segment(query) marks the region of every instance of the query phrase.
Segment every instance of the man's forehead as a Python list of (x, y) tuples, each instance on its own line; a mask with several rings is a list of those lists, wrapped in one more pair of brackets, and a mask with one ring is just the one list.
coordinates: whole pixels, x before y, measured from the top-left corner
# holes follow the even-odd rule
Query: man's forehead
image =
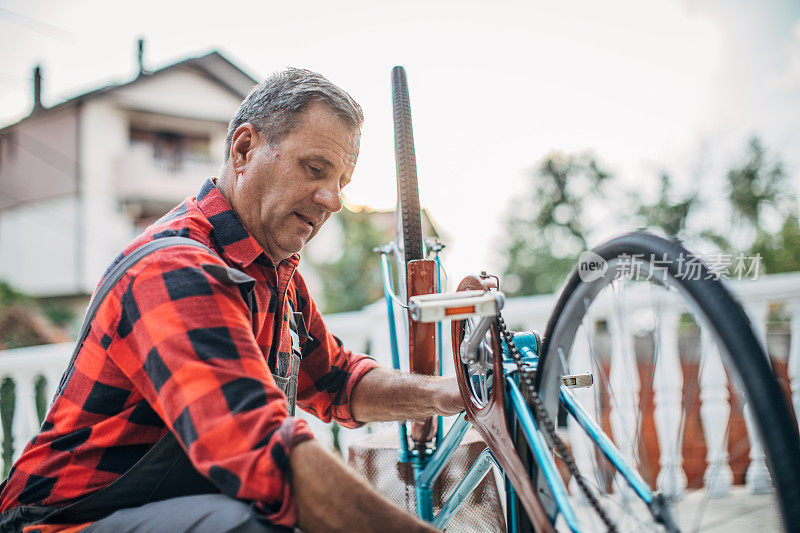
[(319, 144), (320, 148), (325, 149), (334, 146), (345, 151), (348, 159), (354, 159), (358, 156), (360, 141), (360, 127), (351, 128), (347, 123), (324, 106), (324, 109), (315, 111), (304, 115), (301, 121), (288, 135), (294, 137), (297, 142), (310, 141)]
[(326, 123), (332, 126), (339, 125), (351, 132), (360, 131), (360, 127), (349, 123), (343, 115), (324, 102), (312, 102), (305, 107), (297, 116), (298, 120), (298, 127), (308, 123)]

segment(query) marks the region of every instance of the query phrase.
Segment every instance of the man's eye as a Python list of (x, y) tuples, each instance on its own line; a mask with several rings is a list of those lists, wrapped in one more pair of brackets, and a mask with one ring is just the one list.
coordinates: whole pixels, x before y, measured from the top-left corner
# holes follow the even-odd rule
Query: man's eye
[(309, 170), (313, 175), (317, 176), (321, 174), (321, 169), (317, 167), (313, 166), (308, 166)]

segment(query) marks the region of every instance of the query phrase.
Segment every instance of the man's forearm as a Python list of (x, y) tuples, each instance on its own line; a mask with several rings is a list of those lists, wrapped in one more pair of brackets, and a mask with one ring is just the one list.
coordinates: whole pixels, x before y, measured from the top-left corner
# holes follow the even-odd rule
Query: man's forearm
[[(396, 532), (436, 532), (433, 527), (393, 505), (380, 495), (364, 480), (313, 439), (294, 446), (290, 456), (292, 483), (300, 528), (310, 533), (318, 531), (359, 531), (387, 533)], [(365, 374), (353, 389), (350, 401), (351, 412), (354, 419), (361, 422), (410, 419), (417, 420), (436, 414), (448, 415), (460, 412), (463, 408), (455, 378), (446, 378), (415, 375), (377, 367)]]
[(298, 525), (306, 533), (324, 532), (355, 531), (388, 533), (397, 532), (416, 532), (431, 533), (437, 530), (409, 513), (391, 504), (364, 480), (315, 440), (309, 440), (296, 445), (290, 455), (292, 487), (298, 511)]
[(455, 378), (448, 378), (417, 375), (378, 367), (367, 373), (354, 388), (350, 402), (353, 419), (363, 423), (377, 421), (406, 420), (421, 420), (433, 415), (451, 415), (460, 412), (463, 408)]

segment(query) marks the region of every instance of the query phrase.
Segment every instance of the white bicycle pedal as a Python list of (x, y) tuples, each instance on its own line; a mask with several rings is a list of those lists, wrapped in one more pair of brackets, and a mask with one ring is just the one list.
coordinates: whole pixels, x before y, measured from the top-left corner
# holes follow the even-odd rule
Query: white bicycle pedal
[(578, 388), (587, 388), (592, 386), (593, 382), (593, 375), (590, 371), (585, 373), (566, 375), (562, 376), (562, 384), (566, 387), (571, 389)]
[(478, 290), (474, 291), (460, 291), (453, 293), (438, 293), (414, 296), (409, 299), (409, 309), (412, 320), (422, 323), (438, 322), (447, 319), (463, 319), (471, 317), (490, 317), (495, 316), (503, 306), (504, 299), (502, 293)]

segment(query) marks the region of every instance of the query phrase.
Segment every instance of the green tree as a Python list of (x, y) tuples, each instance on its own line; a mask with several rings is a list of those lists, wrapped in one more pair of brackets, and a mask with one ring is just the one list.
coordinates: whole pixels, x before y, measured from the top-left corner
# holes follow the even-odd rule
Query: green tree
[(332, 313), (358, 310), (380, 298), (382, 294), (380, 263), (374, 248), (385, 243), (386, 238), (382, 231), (375, 225), (372, 219), (373, 214), (366, 211), (353, 211), (345, 209), (338, 214), (336, 219), (342, 228), (342, 253), (336, 260), (326, 263), (316, 264), (322, 280), (323, 312)]
[(766, 150), (758, 137), (754, 137), (749, 140), (747, 159), (745, 163), (737, 168), (731, 169), (727, 174), (728, 197), (731, 209), (734, 224), (748, 225), (757, 231), (762, 231), (763, 208), (769, 206), (780, 210), (784, 201), (792, 196), (787, 188), (786, 177), (782, 162), (778, 160), (770, 161), (767, 156)]
[(752, 256), (757, 255), (761, 257), (761, 265), (763, 272), (768, 273), (795, 272), (800, 271), (800, 224), (796, 215), (788, 215), (780, 231), (774, 235), (761, 231), (748, 252)]
[[(17, 290), (6, 282), (0, 280), (0, 349), (5, 349), (64, 341), (69, 339), (63, 328), (64, 324), (73, 316), (64, 306), (57, 304), (43, 305), (28, 295)], [(63, 317), (63, 322), (58, 323), (53, 320), (52, 316), (59, 316)]]
[[(596, 226), (587, 220), (586, 213), (600, 211), (606, 217), (600, 221), (605, 227), (634, 219), (640, 227), (659, 228), (665, 233), (686, 240), (692, 249), (702, 242), (727, 254), (761, 256), (761, 274), (800, 270), (800, 231), (792, 187), (781, 161), (767, 150), (756, 136), (748, 142), (744, 158), (726, 173), (725, 189), (714, 193), (727, 201), (733, 224), (727, 229), (719, 229), (720, 216), (696, 216), (705, 208), (696, 193), (682, 196), (676, 193), (671, 176), (665, 172), (660, 175), (660, 192), (653, 203), (644, 203), (638, 192), (628, 193), (627, 212), (619, 208), (623, 204), (610, 201), (605, 193), (614, 178), (598, 167), (596, 160), (586, 155), (550, 154), (544, 158), (530, 177), (528, 193), (510, 205), (502, 252), (506, 258), (502, 288), (508, 295), (524, 295), (554, 292), (573, 267), (581, 251), (587, 249)], [(714, 220), (714, 227), (691, 227), (694, 220)]]
[[(636, 210), (636, 215), (642, 219), (645, 227), (655, 227), (660, 229), (670, 236), (683, 236), (686, 229), (687, 220), (697, 203), (697, 198), (695, 194), (675, 201), (672, 180), (669, 174), (661, 173), (661, 187), (659, 197), (655, 203), (640, 205)], [(637, 203), (641, 203), (638, 196), (633, 196)]]
[(17, 304), (31, 304), (33, 301), (31, 297), (15, 289), (8, 283), (0, 279), (0, 309), (2, 309)]
[[(744, 254), (750, 256), (761, 256), (761, 273), (774, 273), (796, 271), (800, 270), (800, 232), (797, 213), (794, 204), (795, 194), (781, 161), (775, 156), (771, 156), (758, 137), (752, 137), (748, 143), (745, 161), (727, 172), (727, 196), (730, 206), (733, 227), (740, 231), (739, 240), (735, 241), (721, 236), (716, 236), (716, 241), (723, 250), (736, 254)], [(780, 224), (778, 231), (769, 227), (769, 216)]]
[(506, 262), (503, 269), (504, 291), (510, 295), (524, 295), (550, 293), (558, 287), (574, 265), (580, 253), (586, 249), (590, 227), (586, 220), (587, 203), (604, 198), (603, 186), (613, 178), (609, 173), (601, 169), (595, 159), (585, 154), (552, 153), (546, 156), (530, 176), (531, 192), (512, 204), (506, 224), (507, 238), (505, 245)]

